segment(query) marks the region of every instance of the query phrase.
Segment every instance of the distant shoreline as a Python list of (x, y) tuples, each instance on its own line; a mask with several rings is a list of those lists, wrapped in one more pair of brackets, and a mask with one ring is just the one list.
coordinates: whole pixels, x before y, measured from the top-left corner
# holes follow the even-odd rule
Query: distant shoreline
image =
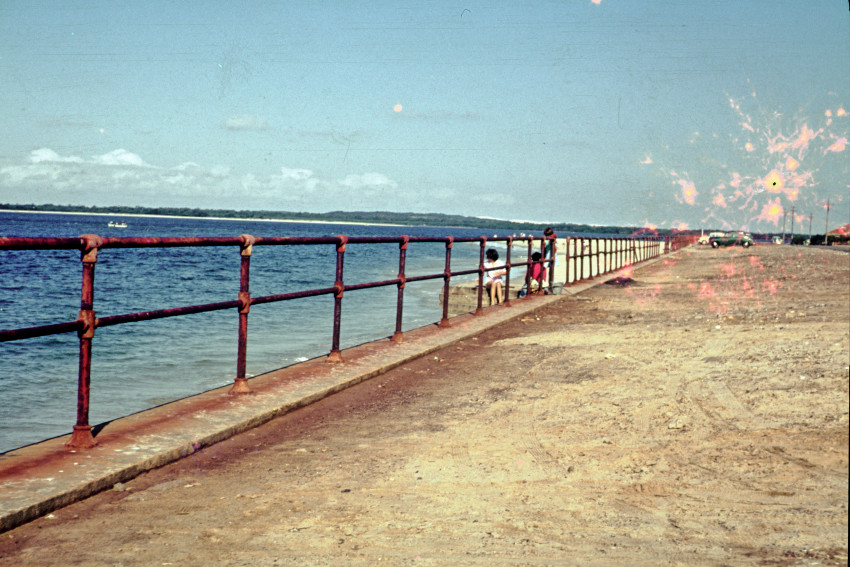
[(153, 214), (132, 213), (122, 214), (94, 212), (47, 211), (0, 209), (0, 213), (43, 214), (66, 215), (95, 216), (110, 217), (114, 219), (135, 218), (169, 218), (195, 220), (215, 220), (232, 221), (282, 223), (325, 224), (379, 226), (401, 227), (410, 225), (370, 222), (332, 221), (310, 220), (254, 218), (200, 216)]
[[(72, 205), (0, 203), (0, 211), (75, 214), (92, 214), (110, 216), (117, 219), (124, 217), (205, 218), (216, 220), (229, 220), (352, 225), (403, 227), (423, 227), (510, 231), (541, 232), (549, 225), (558, 233), (633, 235), (643, 233), (647, 229), (633, 226), (616, 226), (558, 222), (538, 223), (534, 222), (438, 213), (393, 212), (387, 211), (331, 211), (323, 213), (259, 210), (209, 209), (165, 207), (119, 206), (109, 207)], [(657, 229), (656, 234), (667, 234), (669, 229)]]

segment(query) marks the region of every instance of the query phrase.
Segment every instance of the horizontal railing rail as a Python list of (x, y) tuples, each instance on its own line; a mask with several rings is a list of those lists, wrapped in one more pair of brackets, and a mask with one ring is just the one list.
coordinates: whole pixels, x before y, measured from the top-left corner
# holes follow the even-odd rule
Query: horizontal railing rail
[[(505, 268), (505, 306), (510, 307), (511, 270), (525, 266), (524, 287), (529, 290), (533, 246), (537, 241), (542, 256), (548, 243), (546, 238), (520, 237), (487, 238), (421, 237), (404, 236), (392, 237), (256, 237), (248, 234), (234, 237), (107, 237), (84, 235), (76, 238), (34, 238), (0, 237), (0, 250), (79, 250), (81, 254), (82, 276), (79, 314), (74, 321), (0, 331), (0, 342), (76, 332), (80, 341), (76, 424), (66, 447), (70, 449), (88, 448), (95, 444), (89, 420), (89, 395), (91, 372), (92, 344), (96, 328), (236, 308), (238, 315), (236, 375), (230, 394), (240, 394), (250, 392), (246, 376), (248, 317), (251, 306), (325, 295), (334, 295), (334, 311), (329, 362), (342, 362), (340, 347), (340, 326), (343, 295), (347, 292), (397, 285), (396, 321), (392, 341), (403, 341), (402, 324), (404, 290), (407, 283), (443, 279), (443, 294), (441, 327), (449, 326), (449, 287), (452, 278), (475, 274), (478, 278), (477, 316), (483, 313), (483, 294), (486, 272)], [(94, 276), (99, 250), (133, 248), (205, 247), (238, 247), (240, 254), (240, 282), (237, 298), (233, 300), (97, 317), (94, 308)], [(250, 263), (254, 246), (307, 246), (332, 244), (336, 250), (336, 265), (333, 286), (255, 297), (250, 294)], [(664, 239), (643, 237), (620, 239), (567, 238), (565, 285), (603, 274), (690, 244), (695, 239), (668, 237)], [(398, 244), (398, 277), (386, 280), (344, 284), (344, 257), (348, 244)], [(411, 243), (442, 243), (445, 247), (445, 267), (441, 273), (406, 275), (406, 252)], [(478, 243), (480, 248), (478, 264), (475, 268), (452, 270), (452, 250), (455, 243)], [(485, 247), (492, 242), (505, 243), (507, 250), (504, 268), (484, 267)], [(548, 291), (554, 290), (555, 257), (550, 256), (536, 262), (548, 266)], [(523, 242), (527, 248), (527, 258), (520, 262), (512, 261), (512, 248)], [(539, 282), (539, 292), (545, 291), (541, 275)], [(583, 269), (589, 263), (587, 274)]]

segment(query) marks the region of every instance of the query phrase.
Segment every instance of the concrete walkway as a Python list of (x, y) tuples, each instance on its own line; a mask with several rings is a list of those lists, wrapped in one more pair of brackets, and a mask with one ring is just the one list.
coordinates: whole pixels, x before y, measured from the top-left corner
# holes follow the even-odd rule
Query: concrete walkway
[[(565, 289), (560, 296), (534, 296), (511, 301), (510, 305), (486, 308), (480, 317), (469, 314), (451, 318), (451, 327), (441, 328), (433, 325), (405, 333), (403, 342), (380, 340), (343, 351), (343, 364), (329, 364), (323, 357), (252, 378), (249, 383), (253, 393), (241, 396), (228, 396), (229, 386), (109, 422), (96, 436), (97, 446), (85, 451), (68, 451), (63, 448), (69, 435), (0, 454), (0, 533), (132, 478), (145, 471), (159, 467), (303, 406), (459, 341), (515, 319), (616, 276), (609, 274), (600, 279), (577, 283)], [(640, 264), (652, 264), (657, 258)]]

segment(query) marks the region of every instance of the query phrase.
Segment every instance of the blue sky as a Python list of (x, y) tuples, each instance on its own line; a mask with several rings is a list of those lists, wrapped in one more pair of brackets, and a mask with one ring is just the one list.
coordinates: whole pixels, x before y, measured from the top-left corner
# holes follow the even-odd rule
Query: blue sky
[(5, 2), (0, 5), (0, 202), (163, 206), (304, 211), (365, 210), (433, 212), (548, 222), (776, 230), (794, 209), (798, 224), (812, 215), (815, 232), (824, 230), (826, 200), (830, 200), (830, 227), (849, 220), (850, 153), (845, 149), (850, 111), (850, 17), (845, 0), (688, 1), (588, 0), (513, 2), (110, 2), (69, 0), (61, 2)]

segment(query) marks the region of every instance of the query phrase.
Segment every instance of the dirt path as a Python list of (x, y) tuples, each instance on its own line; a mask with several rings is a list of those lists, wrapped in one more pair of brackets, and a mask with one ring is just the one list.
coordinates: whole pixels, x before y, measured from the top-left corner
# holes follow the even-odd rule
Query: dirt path
[(693, 248), (633, 274), (634, 283), (624, 287), (604, 285), (403, 367), (135, 480), (0, 536), (0, 566), (87, 565), (247, 565), (847, 565), (848, 540), (848, 381), (850, 358), (850, 255), (802, 247), (761, 246), (749, 250)]

